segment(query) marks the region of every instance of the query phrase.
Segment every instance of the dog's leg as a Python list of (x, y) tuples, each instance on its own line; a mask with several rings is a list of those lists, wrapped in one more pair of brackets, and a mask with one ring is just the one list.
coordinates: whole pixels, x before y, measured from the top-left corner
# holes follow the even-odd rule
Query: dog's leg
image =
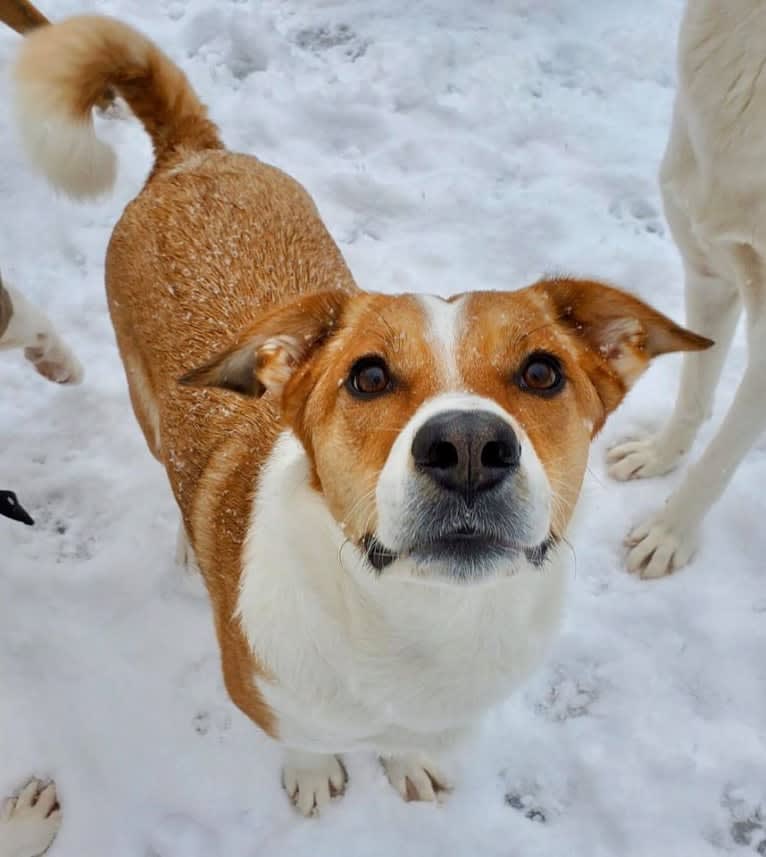
[(733, 403), (714, 439), (698, 461), (690, 467), (682, 484), (668, 499), (664, 508), (655, 516), (632, 532), (629, 538), (628, 569), (649, 578), (660, 577), (685, 564), (695, 550), (699, 526), (709, 508), (722, 494), (739, 464), (766, 426), (766, 285), (766, 271), (762, 259), (751, 246), (735, 245), (731, 254), (747, 315), (748, 365), (739, 386)]
[(25, 356), (40, 374), (52, 381), (64, 384), (78, 383), (83, 377), (82, 367), (72, 351), (61, 339), (45, 314), (30, 302), (18, 291), (6, 286), (0, 286), (11, 306), (9, 318), (6, 328), (0, 336), (0, 350), (23, 347)]
[(437, 801), (440, 796), (452, 789), (452, 785), (448, 779), (431, 760), (421, 754), (415, 753), (408, 753), (381, 757), (381, 763), (391, 784), (406, 801)]
[(668, 422), (658, 433), (647, 438), (622, 442), (612, 447), (608, 454), (609, 473), (614, 479), (623, 480), (651, 477), (664, 474), (675, 468), (690, 449), (703, 422), (711, 416), (715, 392), (740, 313), (741, 304), (737, 287), (722, 279), (696, 269), (686, 262), (686, 322), (691, 329), (715, 341), (715, 345), (706, 351), (685, 354), (677, 398), (674, 410)]
[(37, 780), (32, 780), (20, 793), (17, 798), (6, 801), (0, 812), (0, 857), (37, 857), (46, 851), (57, 834), (61, 821), (61, 813), (57, 806), (57, 797), (54, 783), (44, 787)]
[(285, 751), (282, 779), (283, 786), (292, 802), (303, 815), (309, 816), (319, 812), (333, 797), (343, 793), (347, 780), (346, 772), (339, 758), (333, 755), (312, 753), (289, 749)]

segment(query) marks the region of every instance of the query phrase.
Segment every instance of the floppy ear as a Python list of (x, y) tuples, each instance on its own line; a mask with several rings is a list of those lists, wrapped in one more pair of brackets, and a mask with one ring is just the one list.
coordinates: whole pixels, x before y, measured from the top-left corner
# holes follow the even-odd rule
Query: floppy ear
[(295, 371), (332, 332), (338, 322), (349, 295), (339, 291), (328, 291), (301, 297), (266, 314), (240, 336), (238, 343), (212, 360), (181, 377), (178, 381), (185, 386), (212, 387), (227, 389), (246, 396), (260, 397), (267, 391), (278, 397)]
[(640, 300), (625, 292), (598, 282), (563, 279), (538, 282), (533, 288), (544, 293), (553, 305), (557, 320), (588, 351), (583, 364), (593, 383), (604, 407), (604, 417), (618, 406), (627, 391), (645, 370), (652, 358), (670, 352), (703, 350), (713, 345), (713, 341), (687, 330)]

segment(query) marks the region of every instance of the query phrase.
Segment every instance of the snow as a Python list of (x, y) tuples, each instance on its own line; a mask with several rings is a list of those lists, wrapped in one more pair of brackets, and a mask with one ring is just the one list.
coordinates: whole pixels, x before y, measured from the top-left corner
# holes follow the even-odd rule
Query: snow
[[(132, 414), (102, 291), (103, 258), (111, 227), (149, 170), (151, 147), (135, 120), (99, 120), (99, 133), (119, 151), (120, 174), (113, 198), (83, 207), (55, 197), (24, 163), (7, 109), (0, 112), (0, 261), (4, 275), (47, 309), (87, 366), (82, 388), (54, 390), (12, 355), (0, 360), (0, 485), (14, 489), (39, 523), (32, 529), (0, 519), (0, 794), (9, 793), (30, 775), (56, 776), (65, 814), (54, 857), (162, 857), (524, 855), (695, 857), (766, 852), (766, 600), (764, 502), (766, 444), (752, 451), (706, 523), (702, 549), (689, 569), (661, 582), (640, 582), (624, 573), (622, 539), (630, 526), (656, 507), (681, 476), (619, 486), (605, 476), (604, 448), (636, 427), (656, 426), (672, 407), (679, 360), (665, 357), (649, 372), (596, 443), (572, 540), (571, 591), (564, 630), (547, 664), (518, 695), (490, 714), (459, 758), (459, 785), (443, 807), (403, 804), (369, 756), (347, 758), (351, 781), (347, 795), (317, 820), (299, 819), (279, 788), (279, 752), (229, 701), (223, 688), (209, 610), (198, 583), (184, 576), (173, 563), (176, 516), (164, 475), (148, 453)], [(433, 292), (522, 286), (547, 270), (599, 275), (631, 289), (680, 320), (683, 306), (680, 264), (664, 224), (655, 175), (668, 129), (674, 82), (674, 46), (682, 0), (618, 3), (613, 0), (413, 0), (218, 1), (52, 0), (42, 5), (52, 18), (87, 9), (115, 14), (147, 32), (187, 71), (232, 148), (252, 152), (292, 173), (310, 189), (362, 287)], [(745, 346), (740, 335), (726, 370), (713, 422), (699, 443), (709, 440), (742, 372)], [(19, 39), (1, 30), (0, 64), (7, 68)], [(9, 105), (8, 79), (2, 78), (0, 103)]]

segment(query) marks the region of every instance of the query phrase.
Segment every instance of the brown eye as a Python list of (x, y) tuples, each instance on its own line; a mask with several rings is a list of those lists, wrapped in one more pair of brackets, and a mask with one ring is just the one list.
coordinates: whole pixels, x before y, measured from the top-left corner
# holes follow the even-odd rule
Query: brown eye
[(559, 361), (550, 354), (538, 353), (529, 356), (521, 369), (518, 378), (519, 386), (525, 390), (543, 395), (554, 395), (562, 389), (564, 384), (564, 377)]
[(366, 357), (359, 360), (352, 368), (347, 383), (347, 387), (352, 394), (358, 398), (372, 398), (387, 392), (391, 386), (391, 379), (385, 363), (381, 357)]

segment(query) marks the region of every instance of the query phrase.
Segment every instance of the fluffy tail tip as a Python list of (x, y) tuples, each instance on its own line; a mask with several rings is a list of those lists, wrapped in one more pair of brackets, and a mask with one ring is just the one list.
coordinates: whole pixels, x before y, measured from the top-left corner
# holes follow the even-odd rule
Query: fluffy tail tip
[(18, 126), (24, 148), (33, 165), (43, 173), (54, 187), (75, 198), (90, 198), (102, 195), (111, 189), (115, 181), (117, 160), (114, 150), (96, 136), (91, 115), (80, 119), (65, 115), (46, 99), (33, 92), (35, 86), (25, 86), (23, 80), (17, 80), (16, 113)]

